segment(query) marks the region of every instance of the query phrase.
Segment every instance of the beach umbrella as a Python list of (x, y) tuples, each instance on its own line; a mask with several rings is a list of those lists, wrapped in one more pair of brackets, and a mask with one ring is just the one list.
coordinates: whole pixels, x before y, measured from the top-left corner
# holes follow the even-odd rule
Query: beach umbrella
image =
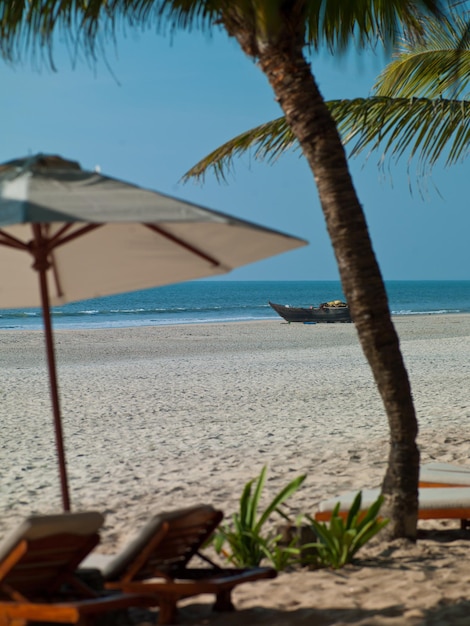
[(83, 170), (78, 163), (58, 156), (38, 154), (0, 164), (0, 307), (5, 308), (38, 306), (42, 309), (63, 508), (70, 511), (70, 502), (59, 399), (50, 307), (68, 302), (137, 290), (227, 273), (234, 268), (306, 245), (306, 241), (275, 231), (92, 171)]

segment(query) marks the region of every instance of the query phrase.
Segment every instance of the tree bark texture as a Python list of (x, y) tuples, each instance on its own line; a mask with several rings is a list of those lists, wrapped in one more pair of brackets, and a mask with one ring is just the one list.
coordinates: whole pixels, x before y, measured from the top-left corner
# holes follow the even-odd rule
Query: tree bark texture
[[(408, 376), (399, 346), (399, 340), (391, 318), (386, 291), (372, 246), (364, 213), (357, 197), (339, 134), (303, 54), (301, 37), (297, 46), (292, 45), (291, 31), (284, 46), (281, 37), (272, 45), (263, 45), (257, 52), (259, 66), (268, 79), (290, 127), (297, 138), (314, 176), (322, 208), (338, 265), (344, 293), (349, 305), (363, 351), (369, 363), (387, 414), (391, 438), (388, 468), (382, 486), (385, 499), (383, 512), (391, 521), (385, 531), (389, 538), (403, 537), (415, 540), (417, 532), (419, 452), (416, 441), (418, 429)], [(232, 31), (242, 47), (247, 40), (246, 32), (239, 35)]]

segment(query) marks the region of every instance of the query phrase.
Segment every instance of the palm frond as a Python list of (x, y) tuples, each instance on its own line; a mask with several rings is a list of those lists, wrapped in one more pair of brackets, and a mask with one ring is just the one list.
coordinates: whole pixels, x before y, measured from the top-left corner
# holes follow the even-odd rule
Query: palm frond
[(98, 50), (102, 51), (106, 41), (115, 39), (115, 34), (118, 28), (136, 28), (144, 30), (150, 27), (173, 32), (177, 29), (186, 29), (197, 28), (204, 31), (216, 26), (222, 0), (86, 0), (30, 0), (13, 2), (0, 2), (0, 54), (8, 61), (14, 62), (21, 59), (28, 52), (47, 51), (52, 59), (53, 37), (58, 32), (75, 49), (79, 49), (95, 58)]
[(344, 0), (320, 0), (306, 3), (308, 32), (306, 40), (317, 49), (325, 43), (330, 50), (336, 52), (344, 50), (352, 43), (361, 48), (365, 48), (380, 42), (387, 45), (395, 43), (399, 33), (407, 32), (418, 38), (424, 34), (422, 17), (432, 15), (437, 18), (442, 16), (441, 3), (433, 0), (425, 0), (418, 2), (411, 2), (407, 0), (393, 0), (386, 2), (379, 0), (354, 0), (354, 2), (344, 2)]
[[(409, 161), (416, 157), (421, 168), (427, 163), (431, 168), (447, 153), (445, 164), (449, 166), (465, 159), (470, 150), (470, 101), (456, 100), (417, 98), (370, 97), (351, 100), (334, 100), (327, 103), (345, 144), (353, 145), (349, 156), (356, 156), (366, 149), (380, 151), (397, 160), (409, 151)], [(225, 180), (227, 175), (233, 168), (235, 159), (249, 152), (255, 160), (273, 162), (287, 151), (300, 149), (296, 139), (283, 117), (254, 128), (225, 143), (196, 164), (182, 177), (185, 182), (192, 178), (203, 180), (206, 173), (211, 170), (218, 180)]]
[(344, 50), (351, 41), (363, 47), (379, 42), (394, 42), (398, 32), (409, 31), (415, 34), (422, 34), (422, 14), (440, 15), (441, 0), (355, 0), (351, 3), (340, 0), (237, 0), (86, 0), (18, 0), (0, 2), (0, 55), (11, 61), (19, 59), (28, 51), (47, 51), (51, 56), (54, 34), (59, 32), (66, 41), (93, 56), (109, 37), (114, 38), (117, 27), (155, 28), (173, 31), (177, 29), (209, 31), (222, 24), (221, 17), (238, 15), (247, 27), (258, 34), (272, 30), (269, 25), (284, 23), (300, 32), (306, 32), (305, 43), (317, 48), (325, 44), (336, 52)]
[(458, 14), (450, 19), (426, 19), (426, 34), (422, 41), (416, 41), (412, 39), (403, 39), (398, 49), (396, 59), (389, 64), (379, 76), (374, 87), (375, 94), (381, 96), (404, 97), (444, 97), (459, 98), (466, 88), (470, 79), (470, 51), (469, 22)]
[(443, 155), (447, 149), (446, 165), (454, 164), (467, 156), (470, 149), (470, 102), (463, 100), (429, 99), (424, 98), (401, 98), (373, 97), (366, 99), (358, 99), (350, 101), (335, 101), (328, 103), (345, 143), (355, 141), (350, 156), (355, 156), (367, 147), (372, 150), (381, 149), (397, 160), (408, 150), (410, 160), (417, 156), (421, 166), (426, 162), (432, 167)]
[[(213, 26), (217, 22), (224, 4), (228, 0), (132, 0), (130, 3), (133, 7), (134, 15), (141, 23), (145, 20), (151, 17), (160, 25), (170, 24), (172, 29), (179, 29), (190, 30), (194, 28), (203, 30), (204, 31)], [(124, 4), (129, 4), (128, 1), (124, 0)], [(140, 4), (140, 7), (135, 6)]]
[(191, 178), (203, 180), (208, 170), (212, 170), (218, 180), (225, 181), (228, 174), (232, 169), (236, 158), (254, 149), (253, 158), (261, 161), (265, 160), (269, 163), (274, 162), (278, 157), (291, 148), (298, 148), (297, 140), (288, 126), (284, 117), (280, 117), (243, 133), (223, 144), (205, 157), (184, 174), (182, 179), (185, 183)]
[[(55, 0), (30, 0), (26, 2), (0, 2), (0, 53), (6, 61), (14, 62), (22, 58), (26, 52), (31, 51), (35, 55), (37, 51), (48, 54), (51, 65), (54, 34), (59, 32), (73, 50), (80, 48), (94, 57), (101, 38), (114, 33), (114, 26), (119, 14), (113, 14), (110, 7), (111, 3), (106, 0), (90, 0), (86, 3)], [(98, 35), (98, 26), (101, 30), (101, 35)]]

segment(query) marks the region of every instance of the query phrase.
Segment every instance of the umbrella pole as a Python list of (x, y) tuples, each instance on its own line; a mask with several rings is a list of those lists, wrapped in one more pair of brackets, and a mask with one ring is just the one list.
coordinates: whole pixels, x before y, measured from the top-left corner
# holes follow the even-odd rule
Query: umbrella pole
[(50, 387), (54, 424), (59, 467), (63, 507), (64, 511), (70, 511), (70, 503), (63, 437), (58, 389), (54, 348), (49, 300), (46, 271), (44, 268), (38, 268), (39, 276), (41, 299), (45, 333), (46, 349), (50, 383)]

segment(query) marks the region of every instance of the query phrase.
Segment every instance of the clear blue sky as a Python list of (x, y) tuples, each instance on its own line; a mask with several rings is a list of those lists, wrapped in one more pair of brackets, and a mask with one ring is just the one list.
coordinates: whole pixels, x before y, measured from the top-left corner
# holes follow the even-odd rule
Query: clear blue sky
[[(108, 67), (102, 60), (93, 67), (84, 60), (72, 63), (64, 47), (56, 46), (56, 73), (44, 66), (37, 72), (29, 59), (14, 69), (0, 61), (2, 131), (0, 135), (0, 162), (38, 152), (58, 154), (79, 161), (86, 170), (99, 165), (104, 173), (310, 240), (309, 247), (235, 270), (227, 277), (239, 280), (337, 280), (338, 273), (312, 176), (301, 157), (291, 154), (283, 157), (274, 165), (252, 163), (247, 156), (239, 161), (227, 184), (219, 184), (211, 174), (202, 184), (178, 182), (185, 171), (211, 150), (238, 133), (281, 114), (264, 75), (225, 34), (210, 38), (200, 33), (178, 33), (173, 42), (155, 33), (128, 33), (106, 48)], [(363, 155), (351, 161), (353, 178), (368, 221), (374, 247), (385, 280), (470, 279), (470, 251), (469, 172), (467, 163), (450, 169), (436, 168), (423, 199), (414, 180), (408, 180), (405, 161), (400, 167), (392, 167), (386, 180), (376, 166), (380, 154), (372, 154), (367, 163)], [(325, 99), (366, 96), (385, 60), (372, 54), (338, 61), (323, 55), (312, 60), (314, 71)]]

